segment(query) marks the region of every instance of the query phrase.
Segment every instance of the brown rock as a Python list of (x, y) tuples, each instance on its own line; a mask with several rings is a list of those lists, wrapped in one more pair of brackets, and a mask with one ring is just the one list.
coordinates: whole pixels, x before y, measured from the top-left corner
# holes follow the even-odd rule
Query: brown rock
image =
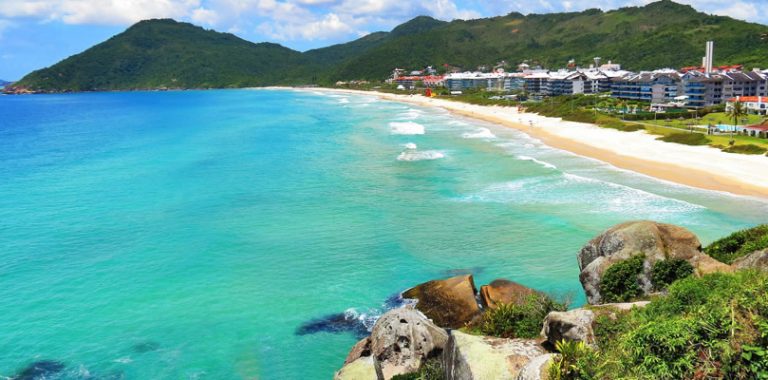
[(716, 272), (732, 272), (731, 267), (716, 260), (701, 252), (701, 244), (695, 235), (683, 227), (649, 221), (635, 221), (620, 224), (609, 229), (589, 242), (582, 248), (577, 257), (580, 270), (580, 279), (590, 304), (598, 304), (603, 301), (599, 287), (604, 272), (613, 264), (626, 260), (635, 255), (640, 254), (644, 256), (644, 269), (640, 277), (639, 284), (646, 295), (653, 291), (651, 280), (651, 270), (656, 261), (675, 259), (688, 261), (694, 268), (695, 274), (700, 275)]
[(366, 357), (371, 355), (371, 341), (370, 337), (366, 337), (356, 343), (350, 351), (344, 363), (345, 365), (350, 363), (356, 360), (361, 357)]
[(545, 318), (541, 335), (547, 339), (550, 344), (554, 345), (561, 340), (572, 341), (580, 341), (589, 344), (593, 344), (595, 340), (593, 326), (596, 315), (593, 311), (585, 309), (575, 309), (564, 312), (550, 312)]
[(443, 353), (443, 364), (446, 380), (465, 380), (469, 379), (476, 380), (484, 379), (503, 380), (515, 380), (521, 372), (531, 360), (547, 353), (536, 340), (494, 338), (485, 336), (476, 336), (467, 334), (454, 330)]
[(471, 275), (464, 275), (441, 280), (435, 280), (424, 283), (403, 292), (402, 297), (419, 300), (416, 307), (439, 326), (453, 328), (459, 328), (464, 326), (472, 320), (480, 311), (475, 295), (476, 289)]
[(498, 279), (491, 282), (489, 285), (485, 285), (480, 288), (480, 299), (484, 307), (489, 308), (494, 308), (499, 304), (511, 304), (509, 303), (519, 304), (523, 303), (531, 295), (538, 293), (534, 290), (529, 288), (515, 282), (504, 279)]

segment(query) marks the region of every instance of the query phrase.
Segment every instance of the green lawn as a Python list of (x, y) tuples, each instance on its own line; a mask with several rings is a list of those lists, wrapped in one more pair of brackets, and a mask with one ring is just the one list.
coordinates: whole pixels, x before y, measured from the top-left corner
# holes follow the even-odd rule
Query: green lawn
[[(732, 125), (734, 120), (722, 111), (721, 113), (711, 113), (699, 119), (683, 120), (677, 119), (665, 120), (663, 114), (659, 114), (657, 120), (648, 120), (646, 123), (675, 128), (688, 129), (689, 123), (693, 122), (694, 125), (725, 124)], [(765, 118), (764, 116), (756, 115), (747, 115), (739, 120), (739, 125), (752, 125), (761, 123)]]

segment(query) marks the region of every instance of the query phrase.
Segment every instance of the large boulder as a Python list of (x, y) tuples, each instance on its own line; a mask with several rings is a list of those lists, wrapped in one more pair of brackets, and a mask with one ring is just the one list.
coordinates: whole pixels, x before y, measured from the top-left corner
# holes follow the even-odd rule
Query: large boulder
[(362, 357), (366, 357), (371, 355), (371, 340), (370, 336), (365, 338), (364, 338), (357, 342), (350, 351), (345, 361), (345, 365), (350, 363)]
[(403, 292), (402, 297), (417, 300), (416, 308), (422, 312), (436, 324), (443, 327), (454, 328), (462, 328), (480, 313), (480, 309), (476, 299), (476, 289), (471, 275), (464, 275), (441, 280), (434, 280), (416, 286)]
[(768, 271), (768, 249), (764, 249), (742, 257), (735, 260), (732, 265), (736, 269), (758, 269), (764, 271)]
[(593, 326), (596, 316), (593, 311), (585, 309), (575, 309), (564, 312), (550, 312), (545, 318), (541, 334), (545, 337), (550, 344), (554, 345), (561, 340), (576, 341), (580, 341), (589, 344), (593, 344), (595, 340)]
[(334, 374), (334, 380), (377, 380), (377, 376), (374, 364), (373, 358), (369, 356), (367, 357), (361, 357), (345, 365), (338, 371)]
[(530, 296), (538, 293), (534, 290), (515, 282), (504, 279), (497, 279), (486, 285), (481, 286), (480, 291), (480, 299), (483, 306), (487, 308), (494, 308), (501, 304), (522, 304)]
[(515, 380), (521, 371), (533, 358), (543, 355), (547, 352), (534, 340), (496, 338), (484, 336), (476, 336), (463, 333), (454, 330), (443, 353), (443, 363), (446, 380), (483, 380), (487, 379), (502, 380)]
[(519, 373), (516, 380), (549, 380), (549, 369), (554, 362), (558, 358), (558, 354), (554, 354), (550, 353), (535, 357), (522, 368)]
[(702, 252), (700, 241), (693, 233), (682, 227), (648, 221), (632, 221), (614, 226), (590, 241), (582, 248), (577, 257), (580, 270), (580, 280), (590, 304), (600, 304), (603, 300), (599, 287), (603, 275), (610, 266), (639, 254), (644, 256), (643, 272), (639, 278), (639, 284), (644, 294), (650, 294), (653, 290), (651, 279), (651, 269), (658, 260), (685, 260), (692, 265), (697, 275), (702, 275), (714, 272), (727, 272), (732, 271), (731, 267), (712, 258)]
[(370, 349), (374, 362), (377, 375), (379, 379), (389, 379), (395, 375), (413, 372), (418, 370), (425, 359), (438, 354), (444, 349), (448, 340), (448, 335), (446, 331), (430, 322), (424, 315), (417, 311), (409, 308), (402, 308), (389, 311), (380, 317), (375, 324), (371, 334)]

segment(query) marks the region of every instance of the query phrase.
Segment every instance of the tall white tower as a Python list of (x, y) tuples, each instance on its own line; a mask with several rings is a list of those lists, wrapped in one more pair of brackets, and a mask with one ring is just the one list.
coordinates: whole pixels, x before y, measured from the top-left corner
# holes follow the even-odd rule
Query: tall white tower
[(713, 61), (714, 45), (713, 41), (707, 41), (706, 46), (705, 67), (705, 71), (708, 75), (712, 72), (713, 66)]

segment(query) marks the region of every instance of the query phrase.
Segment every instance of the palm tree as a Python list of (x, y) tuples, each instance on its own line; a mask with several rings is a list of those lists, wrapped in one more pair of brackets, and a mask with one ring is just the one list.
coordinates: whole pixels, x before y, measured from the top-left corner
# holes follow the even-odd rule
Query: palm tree
[(733, 134), (736, 127), (740, 118), (746, 115), (742, 102), (738, 101), (733, 103), (730, 109), (727, 113), (727, 115), (733, 118), (734, 122), (734, 126), (731, 130), (730, 139), (730, 145), (733, 145), (735, 142), (733, 138)]

